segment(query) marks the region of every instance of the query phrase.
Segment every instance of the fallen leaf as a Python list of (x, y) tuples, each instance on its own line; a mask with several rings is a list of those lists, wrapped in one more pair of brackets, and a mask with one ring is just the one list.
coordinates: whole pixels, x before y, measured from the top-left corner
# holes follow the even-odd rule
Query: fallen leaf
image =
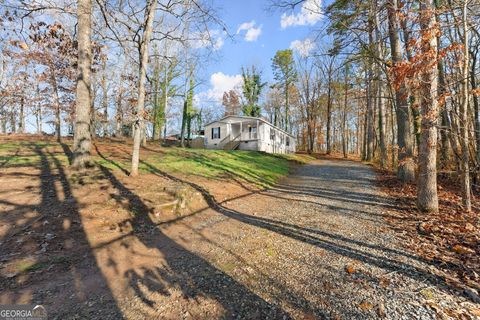
[(467, 222), (465, 226), (465, 230), (470, 231), (474, 231), (475, 229), (475, 228), (472, 224)]
[(366, 301), (363, 301), (360, 305), (359, 303), (359, 308), (363, 311), (368, 311), (372, 309), (373, 308), (373, 304), (365, 300)]
[(380, 277), (379, 283), (382, 288), (387, 288), (390, 284), (391, 283), (390, 279), (383, 277), (381, 279)]
[(480, 308), (471, 308), (470, 311), (473, 315), (480, 317)]
[(456, 253), (463, 254), (470, 254), (475, 253), (475, 251), (471, 249), (461, 245), (459, 245), (458, 244), (454, 246), (453, 249)]
[(381, 303), (378, 305), (377, 312), (378, 316), (382, 318), (385, 318), (386, 316), (385, 308), (383, 303)]
[(29, 48), (27, 44), (24, 42), (23, 42), (19, 44), (19, 47), (23, 50), (27, 50)]
[(347, 265), (345, 269), (347, 273), (348, 272), (350, 274), (356, 273), (354, 272), (356, 271), (353, 265)]
[(433, 289), (429, 288), (425, 288), (421, 290), (420, 291), (420, 292), (425, 299), (430, 300), (434, 298), (435, 297), (435, 293)]

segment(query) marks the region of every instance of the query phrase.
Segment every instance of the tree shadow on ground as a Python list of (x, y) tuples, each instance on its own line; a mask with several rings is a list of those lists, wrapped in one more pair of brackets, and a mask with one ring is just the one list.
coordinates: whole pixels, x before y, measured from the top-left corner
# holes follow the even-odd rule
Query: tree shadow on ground
[[(151, 219), (149, 215), (150, 210), (140, 197), (128, 188), (106, 167), (101, 166), (100, 169), (104, 176), (119, 193), (111, 196), (119, 203), (126, 201), (130, 211), (136, 212), (135, 216), (129, 221), (132, 228), (131, 234), (147, 248), (156, 249), (161, 253), (167, 265), (143, 270), (128, 270), (123, 276), (129, 279), (129, 286), (135, 290), (137, 296), (148, 306), (152, 306), (156, 303), (145, 293), (144, 288), (151, 292), (155, 292), (165, 295), (169, 294), (168, 287), (179, 288), (185, 298), (198, 299), (202, 297), (213, 299), (221, 305), (224, 313), (223, 317), (228, 319), (261, 318), (280, 318), (287, 319), (291, 317), (278, 306), (268, 302), (222, 271), (212, 265), (203, 258), (187, 249), (163, 233)], [(321, 315), (321, 310), (316, 310), (316, 314)]]
[[(50, 317), (69, 318), (73, 317), (122, 319), (123, 317), (90, 248), (80, 216), (80, 205), (73, 194), (71, 186), (63, 165), (56, 155), (33, 143), (28, 146), (40, 159), (38, 167), (40, 174), (21, 174), (32, 179), (38, 178), (40, 182), (38, 189), (40, 200), (39, 204), (16, 204), (2, 199), (0, 203), (9, 204), (10, 210), (2, 212), (2, 219), (8, 219), (13, 215), (24, 215), (30, 212), (37, 212), (35, 216), (20, 220), (23, 222), (13, 227), (0, 241), (1, 252), (7, 256), (12, 253), (17, 258), (32, 258), (32, 250), (37, 250), (33, 255), (36, 259), (30, 270), (48, 270), (48, 272), (24, 272), (18, 276), (22, 278), (22, 283), (17, 282), (17, 278), (0, 277), (1, 288), (10, 288), (8, 299), (12, 304), (24, 298), (25, 292), (31, 292), (30, 303), (44, 304)], [(86, 276), (95, 280), (95, 287), (100, 288), (99, 295), (92, 295), (87, 284), (85, 284)], [(102, 301), (102, 310), (96, 310), (84, 305), (88, 301)], [(50, 281), (51, 274), (56, 274), (56, 281)], [(64, 150), (69, 148), (65, 145)]]
[[(180, 179), (167, 173), (162, 171), (148, 163), (143, 162), (150, 172), (190, 186), (201, 193), (210, 208), (221, 214), (238, 221), (283, 235), (288, 237), (323, 249), (327, 251), (359, 261), (367, 265), (375, 266), (388, 272), (396, 272), (414, 280), (420, 282), (425, 282), (442, 290), (451, 289), (458, 292), (458, 289), (448, 283), (441, 277), (427, 270), (416, 266), (408, 262), (403, 262), (398, 259), (400, 257), (417, 260), (431, 265), (435, 264), (415, 255), (409, 254), (405, 252), (374, 245), (360, 241), (310, 228), (307, 228), (272, 219), (249, 215), (226, 207), (220, 203), (204, 188), (194, 183)], [(368, 252), (362, 248), (371, 248), (382, 252), (382, 255)]]

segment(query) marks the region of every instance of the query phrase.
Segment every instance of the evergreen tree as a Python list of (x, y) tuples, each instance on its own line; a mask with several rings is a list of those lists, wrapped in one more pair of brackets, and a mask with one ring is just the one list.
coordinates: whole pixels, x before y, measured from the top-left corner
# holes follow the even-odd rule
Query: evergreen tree
[(261, 77), (260, 73), (256, 70), (255, 66), (252, 66), (251, 69), (242, 68), (242, 75), (243, 83), (242, 88), (245, 101), (243, 105), (242, 110), (243, 114), (247, 116), (259, 117), (261, 113), (261, 109), (258, 103), (261, 93), (266, 84), (261, 82)]
[[(272, 60), (272, 67), (275, 79), (278, 83), (283, 89), (285, 98), (284, 111), (284, 124), (283, 126), (286, 131), (288, 131), (289, 116), (289, 89), (292, 84), (296, 81), (297, 77), (297, 72), (295, 68), (295, 63), (293, 57), (293, 52), (290, 48), (285, 50), (278, 50)], [(274, 117), (274, 125), (279, 125), (279, 121), (278, 108), (275, 108)]]

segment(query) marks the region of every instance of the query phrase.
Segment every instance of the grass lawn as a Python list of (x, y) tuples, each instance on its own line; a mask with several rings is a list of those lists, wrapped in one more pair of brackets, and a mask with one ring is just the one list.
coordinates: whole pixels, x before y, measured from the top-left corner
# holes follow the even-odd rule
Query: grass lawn
[[(166, 172), (198, 175), (209, 178), (237, 177), (258, 185), (265, 186), (271, 185), (283, 176), (287, 175), (289, 171), (289, 164), (290, 160), (304, 161), (308, 160), (304, 157), (292, 155), (285, 156), (273, 155), (252, 151), (233, 151), (169, 148), (164, 150), (165, 153), (161, 155), (149, 155), (146, 161), (147, 162)], [(148, 167), (143, 168), (148, 171)]]
[[(163, 171), (170, 174), (195, 175), (215, 179), (227, 178), (229, 177), (242, 179), (260, 186), (268, 186), (273, 184), (280, 178), (288, 174), (291, 162), (305, 163), (311, 159), (309, 156), (292, 154), (290, 155), (274, 155), (253, 151), (230, 151), (216, 150), (186, 149), (174, 147), (158, 148), (151, 149), (142, 156), (142, 161), (140, 165), (140, 170), (144, 172), (152, 172), (156, 169)], [(113, 169), (120, 166), (124, 169), (128, 171), (130, 163), (127, 161), (113, 163), (105, 159), (99, 158), (98, 162)]]
[[(302, 154), (274, 155), (253, 151), (232, 151), (193, 149), (170, 147), (160, 147), (155, 144), (148, 144), (147, 148), (141, 150), (141, 159), (140, 168), (141, 172), (148, 173), (159, 170), (169, 174), (186, 176), (193, 175), (214, 179), (241, 179), (260, 186), (267, 187), (275, 183), (280, 178), (288, 174), (291, 163), (305, 163), (312, 159), (310, 156)], [(45, 152), (59, 160), (63, 165), (68, 163), (65, 153), (65, 146), (68, 145), (71, 149), (71, 141), (66, 140), (63, 146), (51, 140), (40, 140), (36, 141), (16, 140), (12, 137), (2, 139), (0, 146), (0, 167), (10, 167), (17, 166), (21, 167), (38, 165), (42, 158), (38, 150)], [(110, 141), (100, 140), (95, 142), (94, 159), (99, 164), (114, 170), (128, 171), (130, 167), (130, 160), (131, 144), (124, 141)]]

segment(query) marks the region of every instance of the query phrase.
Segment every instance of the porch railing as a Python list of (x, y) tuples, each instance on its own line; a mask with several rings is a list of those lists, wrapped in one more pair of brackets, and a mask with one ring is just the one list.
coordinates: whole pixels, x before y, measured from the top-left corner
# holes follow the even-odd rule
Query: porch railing
[(241, 142), (240, 136), (241, 138), (241, 133), (235, 137), (224, 145), (223, 148), (225, 150), (234, 150), (238, 147)]

